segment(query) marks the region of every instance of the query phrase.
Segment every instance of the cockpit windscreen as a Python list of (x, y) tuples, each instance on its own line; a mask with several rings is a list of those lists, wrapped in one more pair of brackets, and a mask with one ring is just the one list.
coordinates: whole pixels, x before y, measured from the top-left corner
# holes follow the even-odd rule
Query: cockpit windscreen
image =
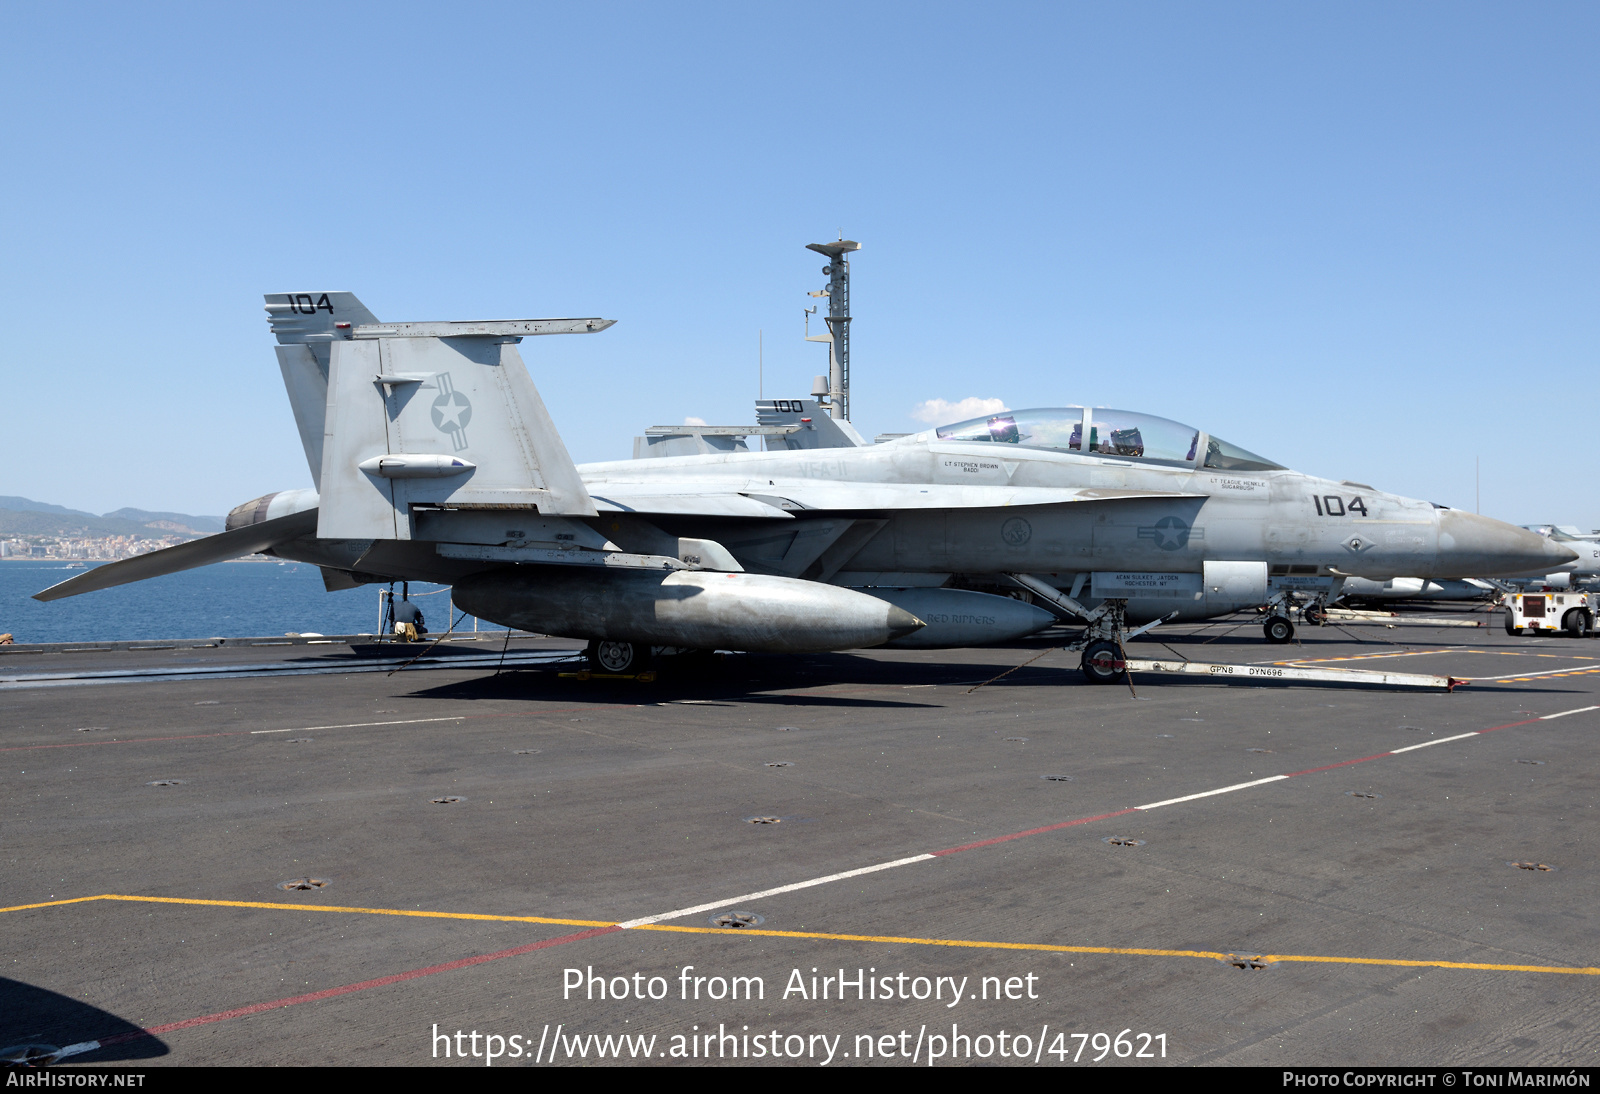
[[(1122, 458), (1191, 465), (1195, 464), (1201, 433), (1190, 426), (1148, 414), (1105, 408), (1091, 409), (1088, 453)], [(1005, 443), (1078, 452), (1083, 450), (1083, 408), (1068, 407), (1009, 411), (940, 427), (935, 433), (940, 440)], [(1283, 466), (1210, 435), (1203, 456), (1203, 467), (1216, 470), (1237, 471), (1283, 470)]]
[[(1177, 422), (1147, 414), (1106, 408), (1094, 408), (1090, 413), (1089, 453), (1100, 455), (1175, 463), (1194, 463), (1200, 434), (1197, 430)], [(937, 429), (937, 437), (942, 440), (995, 442), (1082, 452), (1083, 409), (1079, 408), (1048, 408), (1014, 411), (970, 420)]]
[(1267, 460), (1255, 454), (1212, 436), (1208, 441), (1204, 467), (1219, 470), (1246, 471), (1283, 470), (1283, 466)]

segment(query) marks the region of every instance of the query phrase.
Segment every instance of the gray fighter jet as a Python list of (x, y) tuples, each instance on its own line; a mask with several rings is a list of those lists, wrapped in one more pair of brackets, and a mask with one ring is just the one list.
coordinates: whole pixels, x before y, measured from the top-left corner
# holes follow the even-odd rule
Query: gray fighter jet
[(1569, 526), (1546, 526), (1529, 528), (1577, 554), (1574, 560), (1544, 572), (1517, 574), (1503, 579), (1517, 586), (1534, 585), (1562, 588), (1594, 587), (1600, 580), (1600, 540), (1592, 534), (1584, 534)]
[(320, 565), (329, 590), (404, 579), (450, 583), (456, 607), (504, 626), (588, 640), (591, 660), (603, 671), (632, 672), (663, 650), (825, 651), (877, 646), (946, 647), (1005, 641), (1040, 630), (1060, 617), (1082, 622), (1085, 674), (1098, 681), (1121, 677), (1108, 651), (1158, 620), (1263, 606), (1268, 640), (1288, 641), (1294, 612), (1311, 622), (1347, 575), (1448, 578), (1553, 569), (1573, 559), (1568, 547), (1509, 524), (1382, 492), (1368, 485), (1305, 476), (1191, 426), (1133, 411), (1083, 407), (1024, 410), (975, 419), (878, 444), (760, 452), (736, 450), (575, 466), (516, 349), (526, 336), (603, 331), (608, 319), (381, 323), (348, 292), (268, 295), (277, 354), (316, 488), (270, 494), (234, 509), (222, 534), (94, 569), (37, 594), (44, 601), (258, 552)]

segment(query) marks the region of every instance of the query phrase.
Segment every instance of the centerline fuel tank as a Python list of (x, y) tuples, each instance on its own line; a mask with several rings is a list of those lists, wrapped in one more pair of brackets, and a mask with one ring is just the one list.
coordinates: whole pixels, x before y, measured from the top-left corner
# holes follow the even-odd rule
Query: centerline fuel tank
[(510, 627), (559, 636), (695, 648), (784, 653), (818, 652), (877, 646), (924, 628), (921, 619), (892, 603), (851, 589), (785, 577), (704, 571), (592, 571), (560, 566), (519, 566), (477, 574), (455, 583), (453, 603), (479, 618)]

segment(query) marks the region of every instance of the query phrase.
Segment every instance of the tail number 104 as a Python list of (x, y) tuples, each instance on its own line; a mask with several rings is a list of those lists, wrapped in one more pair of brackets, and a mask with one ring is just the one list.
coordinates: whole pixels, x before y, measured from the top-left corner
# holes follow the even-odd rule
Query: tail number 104
[(1339, 517), (1349, 514), (1358, 514), (1364, 518), (1370, 514), (1361, 496), (1351, 497), (1348, 502), (1335, 495), (1312, 496), (1319, 516)]

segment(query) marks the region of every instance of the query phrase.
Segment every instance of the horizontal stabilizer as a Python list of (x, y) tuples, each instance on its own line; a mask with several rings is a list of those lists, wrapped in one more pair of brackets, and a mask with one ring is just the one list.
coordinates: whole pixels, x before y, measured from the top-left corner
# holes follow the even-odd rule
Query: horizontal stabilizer
[(34, 596), (35, 600), (50, 601), (241, 557), (261, 551), (298, 537), (315, 533), (319, 510), (312, 509), (250, 525), (157, 551), (102, 565), (48, 588)]

